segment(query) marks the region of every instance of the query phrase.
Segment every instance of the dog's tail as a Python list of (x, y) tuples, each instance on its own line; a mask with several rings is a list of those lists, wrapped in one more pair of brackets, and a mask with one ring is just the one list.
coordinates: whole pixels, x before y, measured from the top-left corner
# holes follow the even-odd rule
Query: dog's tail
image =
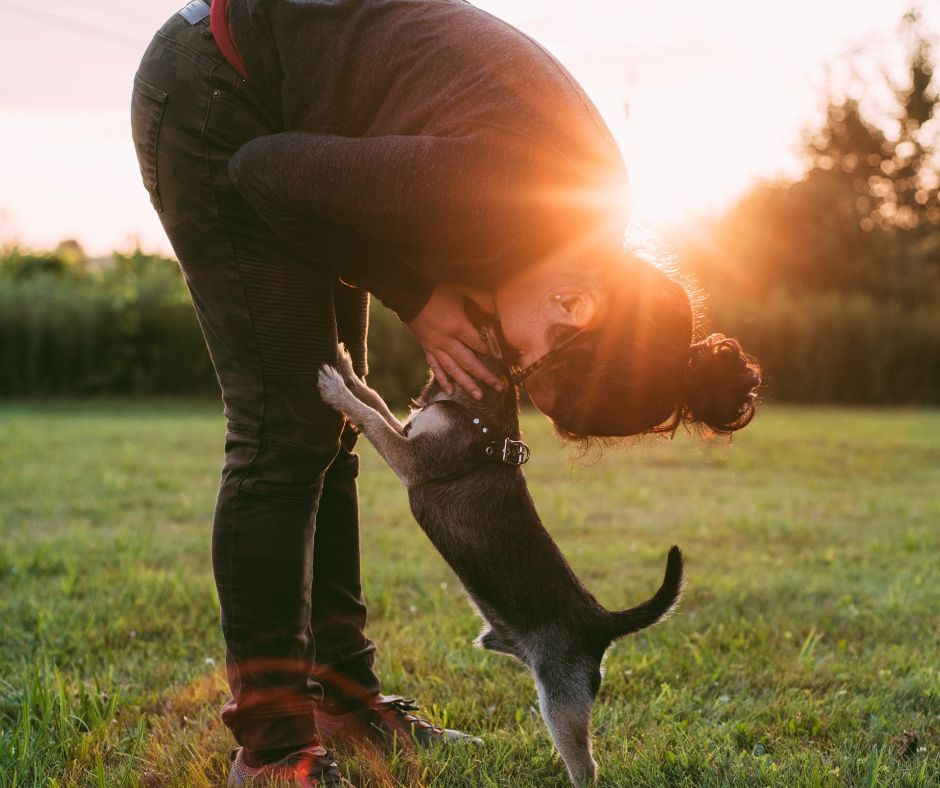
[(673, 546), (668, 553), (666, 570), (663, 582), (653, 597), (635, 607), (617, 612), (610, 612), (607, 627), (607, 634), (610, 642), (627, 635), (653, 625), (667, 616), (673, 611), (682, 593), (683, 587), (683, 561), (681, 551), (677, 546)]

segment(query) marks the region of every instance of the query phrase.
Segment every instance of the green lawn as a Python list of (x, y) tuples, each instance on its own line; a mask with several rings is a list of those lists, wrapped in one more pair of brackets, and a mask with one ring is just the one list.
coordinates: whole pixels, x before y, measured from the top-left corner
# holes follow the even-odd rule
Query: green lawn
[[(593, 721), (602, 786), (940, 785), (940, 412), (847, 410), (769, 407), (728, 447), (681, 436), (672, 444), (653, 439), (577, 461), (535, 416), (524, 421), (533, 457), (526, 471), (546, 525), (589, 587), (607, 607), (623, 607), (646, 598), (660, 582), (668, 545), (680, 544), (687, 558), (688, 590), (676, 617), (613, 648)], [(126, 402), (0, 406), (0, 785), (215, 785), (224, 782), (231, 739), (216, 717), (225, 696), (215, 595), (209, 566), (209, 531), (224, 428), (217, 406), (203, 404)], [(386, 690), (417, 696), (441, 719), (486, 736), (486, 749), (412, 755), (341, 752), (344, 767), (360, 786), (564, 786), (567, 779), (538, 714), (532, 682), (518, 664), (470, 645), (479, 627), (453, 576), (409, 516), (405, 492), (368, 446), (363, 448), (362, 498), (365, 587)]]

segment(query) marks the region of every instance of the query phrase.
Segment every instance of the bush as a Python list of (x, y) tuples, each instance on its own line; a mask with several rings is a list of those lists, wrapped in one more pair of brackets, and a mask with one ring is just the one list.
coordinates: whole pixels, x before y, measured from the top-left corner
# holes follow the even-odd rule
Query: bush
[(51, 264), (21, 266), (22, 255), (15, 256), (15, 265), (0, 266), (0, 397), (106, 394), (154, 394), (208, 392), (215, 388), (214, 377), (193, 310), (175, 262), (136, 253), (130, 256), (116, 256), (108, 267), (97, 271)]
[(870, 294), (832, 291), (792, 293), (780, 289), (761, 300), (742, 297), (713, 300), (710, 311), (715, 319), (717, 330), (739, 339), (746, 350), (760, 360), (765, 372), (766, 396), (787, 401), (872, 404), (940, 404), (940, 304), (927, 303), (915, 306), (879, 301)]
[[(29, 255), (17, 252), (0, 259), (0, 397), (114, 395), (217, 394), (217, 385), (185, 284), (174, 261), (141, 254), (119, 255), (99, 269), (53, 255)], [(760, 298), (729, 289), (717, 292), (710, 305), (716, 329), (736, 338), (765, 366), (768, 398), (793, 401), (880, 404), (940, 404), (940, 305), (930, 301), (914, 305), (879, 299), (870, 294), (835, 291), (797, 293), (781, 289)], [(428, 374), (421, 348), (398, 318), (373, 299), (370, 329), (370, 381), (394, 407), (402, 407), (418, 393)]]
[[(218, 387), (191, 302), (177, 264), (169, 259), (141, 254), (119, 255), (95, 268), (57, 254), (34, 254), (13, 250), (0, 260), (0, 397), (192, 394), (216, 394)], [(369, 341), (378, 350), (370, 360), (370, 380), (395, 406), (404, 406), (420, 390), (428, 371), (421, 348), (395, 315), (373, 299)]]
[(404, 407), (419, 393), (428, 377), (428, 367), (423, 351), (415, 338), (394, 312), (385, 308), (376, 299), (372, 299), (368, 340), (370, 349), (368, 383), (382, 394), (383, 398), (394, 407)]

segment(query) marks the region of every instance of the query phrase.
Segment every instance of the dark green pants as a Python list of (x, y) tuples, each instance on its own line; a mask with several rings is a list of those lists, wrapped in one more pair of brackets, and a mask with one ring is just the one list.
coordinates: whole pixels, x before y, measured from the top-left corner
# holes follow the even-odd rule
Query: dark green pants
[(160, 29), (145, 54), (135, 79), (132, 104), (133, 134), (144, 182), (180, 262), (219, 379), (228, 426), (224, 464), (214, 520), (212, 554), (232, 697), (222, 717), (240, 743), (253, 751), (304, 745), (316, 740), (314, 709), (325, 691), (327, 700), (346, 706), (380, 691), (372, 666), (374, 647), (364, 634), (366, 611), (360, 589), (355, 434), (344, 429), (342, 419), (321, 402), (315, 385), (318, 366), (335, 359), (337, 339), (349, 345), (359, 372), (364, 374), (368, 295), (339, 282), (312, 263), (305, 252), (315, 240), (284, 216), (296, 243), (277, 225), (278, 216), (259, 217), (238, 195), (227, 176), (228, 159), (251, 138), (283, 130), (276, 110), (245, 83), (219, 53), (205, 20), (194, 26), (176, 14)]

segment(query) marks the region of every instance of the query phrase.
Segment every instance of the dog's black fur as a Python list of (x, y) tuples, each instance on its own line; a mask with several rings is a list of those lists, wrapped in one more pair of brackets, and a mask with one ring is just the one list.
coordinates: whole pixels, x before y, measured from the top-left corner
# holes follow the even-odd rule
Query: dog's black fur
[(449, 397), (433, 378), (425, 387), (407, 424), (400, 424), (373, 390), (357, 377), (344, 353), (340, 353), (340, 374), (324, 366), (319, 385), (323, 398), (359, 426), (407, 486), (413, 516), (460, 579), (469, 598), (487, 624), (477, 641), (482, 647), (514, 656), (534, 673), (543, 715), (575, 785), (597, 779), (589, 728), (594, 699), (600, 687), (602, 658), (612, 641), (658, 622), (674, 608), (683, 588), (682, 554), (676, 546), (669, 551), (664, 581), (654, 596), (636, 607), (616, 612), (605, 610), (579, 580), (540, 521), (520, 468), (471, 456), (470, 444), (495, 437), (519, 440), (518, 391), (510, 384), (505, 366), (489, 357), (480, 357), (505, 380), (503, 393), (488, 389), (480, 402), (459, 391)]

